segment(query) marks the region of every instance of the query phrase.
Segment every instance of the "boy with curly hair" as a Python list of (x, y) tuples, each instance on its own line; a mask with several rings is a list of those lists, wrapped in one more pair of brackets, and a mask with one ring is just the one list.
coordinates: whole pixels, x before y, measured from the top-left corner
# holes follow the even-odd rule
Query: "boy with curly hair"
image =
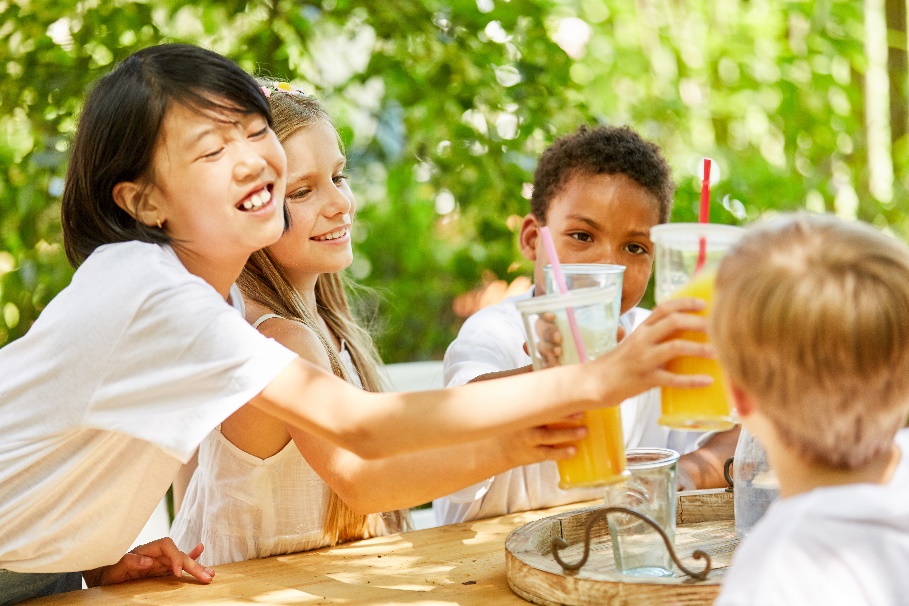
[(904, 570), (909, 554), (909, 434), (904, 428), (909, 409), (909, 248), (868, 225), (821, 215), (782, 216), (750, 230), (721, 264), (717, 277), (710, 334), (742, 422), (765, 447), (780, 482), (780, 496), (739, 547), (722, 587), (718, 605), (890, 605), (907, 603), (909, 577)]
[[(444, 357), (444, 376), (447, 387), (529, 371), (531, 361), (524, 348), (526, 337), (522, 320), (514, 303), (545, 293), (544, 266), (548, 262), (539, 229), (548, 225), (561, 263), (614, 263), (625, 266), (620, 323), (627, 334), (639, 326), (651, 312), (637, 307), (643, 296), (652, 272), (654, 251), (649, 229), (669, 220), (675, 188), (669, 167), (658, 146), (643, 139), (630, 127), (582, 126), (574, 133), (560, 138), (542, 154), (535, 172), (530, 214), (524, 218), (520, 234), (520, 248), (525, 257), (534, 262), (534, 286), (525, 293), (483, 309), (468, 318)], [(603, 497), (601, 488), (560, 490), (557, 466), (551, 462), (517, 468), (433, 502), (438, 522), (451, 523)], [(686, 454), (679, 462), (680, 487), (701, 488), (725, 485), (721, 464), (734, 450), (738, 429), (714, 436), (670, 431), (656, 423), (660, 415), (660, 391), (651, 390), (624, 402), (621, 409), (625, 447), (669, 447)], [(702, 441), (707, 440), (705, 447), (690, 453)]]

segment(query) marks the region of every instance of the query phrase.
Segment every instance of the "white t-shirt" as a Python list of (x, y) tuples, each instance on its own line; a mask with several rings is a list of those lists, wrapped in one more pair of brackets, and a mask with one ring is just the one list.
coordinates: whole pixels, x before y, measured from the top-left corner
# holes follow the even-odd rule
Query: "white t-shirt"
[(130, 241), (99, 247), (77, 270), (70, 285), (57, 295), (24, 337), (0, 349), (0, 521), (0, 567), (18, 572), (65, 572), (85, 570), (115, 562), (125, 553), (166, 491), (176, 471), (215, 426), (258, 393), (297, 356), (279, 344), (262, 336), (204, 280), (187, 272), (171, 247)]
[[(556, 462), (547, 461), (513, 469), (432, 502), (438, 524), (450, 524), (514, 512), (549, 507), (603, 497), (602, 488), (561, 490), (558, 486), (559, 477)], [(447, 349), (444, 359), (444, 379), (448, 387), (463, 385), (480, 375), (523, 367), (531, 364), (531, 359), (523, 349), (526, 335), (521, 315), (516, 306), (517, 302), (531, 298), (534, 290), (532, 286), (528, 291), (478, 311), (465, 321), (456, 339)], [(657, 423), (661, 413), (659, 389), (652, 389), (621, 403), (623, 434), (626, 448), (647, 447), (671, 448), (684, 454), (696, 448), (704, 433), (671, 431)], [(633, 308), (620, 317), (620, 323), (628, 335), (651, 314), (648, 310)]]
[(906, 604), (909, 599), (909, 575), (905, 572), (909, 558), (909, 429), (898, 432), (896, 442), (901, 452), (899, 465), (888, 485), (866, 483), (818, 488), (806, 493), (775, 501), (737, 550), (730, 568), (724, 578), (717, 604), (721, 606), (775, 606), (779, 605), (856, 606), (870, 605), (891, 606)]

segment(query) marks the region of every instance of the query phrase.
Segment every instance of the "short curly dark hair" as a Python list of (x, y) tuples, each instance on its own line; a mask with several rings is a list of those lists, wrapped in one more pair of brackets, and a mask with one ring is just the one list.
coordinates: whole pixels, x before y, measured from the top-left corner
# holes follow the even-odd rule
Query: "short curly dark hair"
[(535, 171), (533, 192), (530, 200), (532, 214), (544, 225), (552, 198), (564, 188), (571, 178), (578, 174), (624, 174), (651, 192), (658, 201), (659, 221), (663, 223), (668, 222), (676, 186), (671, 177), (671, 170), (657, 145), (644, 139), (629, 127), (599, 126), (592, 128), (582, 124), (575, 133), (558, 138), (542, 155)]

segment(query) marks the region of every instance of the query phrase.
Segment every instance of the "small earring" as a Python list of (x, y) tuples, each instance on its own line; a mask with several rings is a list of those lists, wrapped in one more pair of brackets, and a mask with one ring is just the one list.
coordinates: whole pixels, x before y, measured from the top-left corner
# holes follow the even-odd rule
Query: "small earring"
[(158, 229), (162, 229), (163, 228), (161, 219), (157, 219), (157, 225)]

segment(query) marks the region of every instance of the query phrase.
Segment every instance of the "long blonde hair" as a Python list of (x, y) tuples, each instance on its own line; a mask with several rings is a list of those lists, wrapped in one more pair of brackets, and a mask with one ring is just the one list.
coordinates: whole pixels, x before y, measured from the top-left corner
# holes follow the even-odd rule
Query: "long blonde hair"
[[(320, 328), (314, 314), (319, 314), (331, 332), (346, 345), (357, 373), (365, 390), (375, 392), (384, 391), (385, 386), (381, 369), (382, 363), (370, 335), (355, 319), (350, 307), (346, 287), (353, 285), (343, 273), (325, 273), (318, 276), (315, 287), (315, 295), (318, 311), (308, 309), (299, 293), (294, 289), (268, 251), (263, 249), (251, 256), (238, 280), (238, 285), (245, 297), (271, 310), (282, 317), (301, 322), (315, 332), (326, 349), (334, 374), (348, 381), (352, 381), (335, 348)], [(334, 126), (328, 115), (315, 98), (298, 92), (281, 90), (272, 82), (264, 82), (266, 89), (272, 91), (269, 98), (273, 116), (273, 127), (281, 144), (294, 132), (320, 122)], [(370, 531), (369, 516), (354, 513), (332, 489), (323, 530), (324, 536), (332, 545), (367, 537)], [(401, 532), (410, 526), (409, 516), (405, 510), (380, 513), (388, 532)]]

